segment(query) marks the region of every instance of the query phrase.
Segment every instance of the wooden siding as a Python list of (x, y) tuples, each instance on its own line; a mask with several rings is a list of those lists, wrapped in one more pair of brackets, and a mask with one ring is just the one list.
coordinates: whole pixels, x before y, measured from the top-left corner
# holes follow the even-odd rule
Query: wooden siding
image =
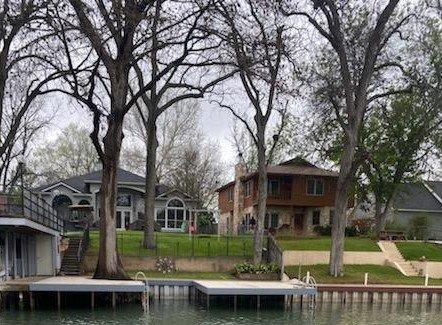
[[(310, 195), (307, 194), (307, 179), (311, 178), (310, 176), (300, 175), (291, 175), (283, 176), (269, 175), (268, 180), (279, 180), (280, 184), (280, 194), (275, 196), (269, 195), (267, 199), (267, 204), (270, 205), (295, 206), (308, 206), (313, 207), (330, 206), (334, 206), (334, 202), (336, 189), (336, 183), (337, 179), (332, 177), (314, 177), (316, 178), (324, 180), (324, 195), (320, 196)], [(257, 177), (252, 179), (253, 185), (252, 187), (253, 191), (252, 196), (244, 199), (244, 207), (248, 207), (257, 203), (257, 194), (258, 190), (257, 185)]]

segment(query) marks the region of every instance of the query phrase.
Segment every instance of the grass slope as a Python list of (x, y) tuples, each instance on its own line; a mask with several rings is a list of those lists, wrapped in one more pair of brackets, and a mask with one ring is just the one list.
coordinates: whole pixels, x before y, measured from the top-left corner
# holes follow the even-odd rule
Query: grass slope
[[(364, 274), (369, 272), (368, 283), (371, 284), (386, 284), (409, 285), (424, 285), (424, 278), (420, 277), (407, 277), (401, 274), (397, 269), (388, 266), (372, 265), (345, 265), (344, 270), (344, 276), (340, 277), (334, 277), (328, 274), (328, 265), (322, 264), (310, 265), (302, 266), (301, 271), (302, 276), (305, 276), (307, 271), (314, 277), (317, 283), (326, 284), (364, 284)], [(291, 278), (298, 277), (299, 267), (297, 266), (290, 266), (285, 267), (285, 271)], [(442, 279), (429, 279), (429, 285), (442, 285)]]
[[(286, 239), (279, 239), (277, 240), (280, 247), (284, 250), (301, 250), (324, 251), (329, 251), (331, 246), (331, 237), (316, 237), (312, 238)], [(371, 239), (367, 238), (349, 237), (345, 239), (345, 251), (374, 251), (372, 252), (380, 251), (380, 249), (375, 241)]]
[[(200, 257), (228, 256), (241, 257), (248, 257), (252, 256), (252, 236), (239, 236), (231, 237), (212, 235), (196, 235), (193, 240), (188, 234), (176, 233), (155, 233), (156, 238), (157, 248), (152, 250), (141, 247), (143, 236), (143, 231), (120, 231), (117, 233), (118, 243), (118, 249), (121, 255), (126, 256), (172, 256), (187, 257), (192, 256), (192, 250), (195, 256)], [(98, 252), (99, 242), (99, 234), (96, 230), (90, 233), (91, 243), (88, 253), (95, 254)]]
[(418, 261), (423, 256), (425, 256), (427, 260), (431, 261), (435, 261), (442, 262), (442, 245), (432, 244), (434, 243), (414, 242), (397, 242), (396, 245), (399, 250), (405, 259), (408, 260)]

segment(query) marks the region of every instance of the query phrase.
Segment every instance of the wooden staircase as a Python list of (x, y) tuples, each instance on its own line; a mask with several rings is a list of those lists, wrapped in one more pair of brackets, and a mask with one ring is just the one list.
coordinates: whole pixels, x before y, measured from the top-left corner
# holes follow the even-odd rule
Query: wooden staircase
[(419, 274), (417, 270), (413, 266), (410, 262), (405, 260), (402, 255), (393, 241), (379, 241), (378, 244), (382, 251), (387, 255), (389, 262), (395, 266), (400, 272), (406, 276), (418, 276)]
[(83, 245), (83, 237), (73, 237), (69, 239), (68, 249), (65, 252), (62, 260), (60, 274), (63, 275), (80, 275), (81, 265), (83, 258), (84, 253), (80, 246)]

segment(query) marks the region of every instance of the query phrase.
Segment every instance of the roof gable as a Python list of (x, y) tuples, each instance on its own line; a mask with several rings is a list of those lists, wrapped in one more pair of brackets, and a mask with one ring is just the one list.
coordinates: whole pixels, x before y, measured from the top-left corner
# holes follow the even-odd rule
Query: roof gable
[[(401, 185), (401, 186), (395, 199), (394, 204), (395, 208), (399, 210), (410, 210), (433, 211), (442, 211), (442, 204), (434, 194), (426, 186), (430, 186), (433, 191), (436, 192), (435, 187), (442, 186), (442, 182), (431, 182), (430, 184), (426, 182), (426, 184), (421, 182), (417, 183), (409, 183)], [(439, 183), (437, 186), (433, 183)]]

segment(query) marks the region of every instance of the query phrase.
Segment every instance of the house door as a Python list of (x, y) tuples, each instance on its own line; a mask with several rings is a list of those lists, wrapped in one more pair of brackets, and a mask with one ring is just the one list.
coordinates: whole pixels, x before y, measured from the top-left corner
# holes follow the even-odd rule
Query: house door
[(295, 231), (299, 231), (303, 229), (304, 214), (295, 214), (294, 219), (294, 229)]
[(127, 231), (129, 229), (130, 223), (130, 213), (131, 215), (130, 211), (124, 211), (124, 227)]
[(116, 213), (117, 218), (116, 221), (116, 228), (119, 229), (129, 229), (129, 228), (131, 221), (131, 212), (130, 210), (126, 210), (118, 209)]

